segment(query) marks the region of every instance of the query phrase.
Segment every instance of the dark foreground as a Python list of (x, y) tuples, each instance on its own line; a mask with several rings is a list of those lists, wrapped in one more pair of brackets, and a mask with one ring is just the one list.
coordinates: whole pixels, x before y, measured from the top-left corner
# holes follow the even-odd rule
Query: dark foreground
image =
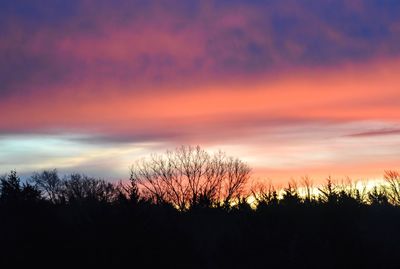
[(141, 265), (150, 268), (271, 268), (399, 268), (400, 234), (400, 209), (387, 206), (368, 206), (288, 205), (262, 207), (255, 211), (246, 208), (226, 210), (222, 209), (195, 209), (184, 213), (165, 207), (125, 203), (111, 205), (107, 204), (85, 203), (57, 206), (40, 202), (34, 204), (14, 206), (2, 206), (0, 210), (1, 252), (1, 263), (8, 262), (16, 264), (23, 262), (59, 264), (117, 265), (127, 264), (133, 267)]
[(243, 202), (240, 206), (211, 207), (198, 205), (184, 212), (179, 211), (168, 205), (158, 205), (140, 199), (134, 195), (120, 195), (108, 201), (102, 195), (71, 198), (67, 201), (53, 202), (40, 196), (34, 188), (26, 187), (10, 191), (9, 187), (2, 193), (0, 205), (0, 267), (6, 268), (24, 263), (55, 266), (99, 266), (110, 265), (114, 268), (119, 265), (131, 268), (400, 268), (400, 208), (383, 201), (367, 204), (349, 196), (337, 195), (324, 200), (318, 199), (307, 200), (299, 198), (296, 194), (286, 194), (283, 199), (265, 198), (255, 211)]

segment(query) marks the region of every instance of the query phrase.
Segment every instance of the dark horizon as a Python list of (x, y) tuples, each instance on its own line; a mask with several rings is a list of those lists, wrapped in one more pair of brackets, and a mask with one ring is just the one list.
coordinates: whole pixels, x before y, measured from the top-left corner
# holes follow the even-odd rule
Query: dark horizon
[[(10, 266), (54, 264), (90, 266), (133, 266), (143, 268), (299, 268), (322, 268), (398, 268), (397, 254), (399, 250), (400, 202), (400, 174), (394, 171), (385, 173), (389, 186), (380, 186), (363, 194), (356, 188), (328, 181), (320, 189), (320, 195), (301, 195), (297, 186), (289, 185), (284, 189), (281, 197), (274, 188), (257, 188), (257, 206), (252, 208), (245, 200), (242, 191), (227, 192), (221, 196), (215, 194), (207, 181), (200, 183), (201, 188), (189, 196), (180, 196), (185, 201), (182, 208), (172, 196), (163, 196), (174, 189), (173, 185), (163, 185), (163, 190), (147, 193), (143, 191), (143, 186), (158, 178), (156, 173), (153, 179), (147, 177), (141, 178), (141, 167), (135, 167), (131, 175), (131, 185), (123, 186), (77, 174), (64, 179), (58, 178), (55, 170), (34, 174), (31, 182), (22, 184), (15, 171), (0, 179), (0, 265)], [(239, 173), (237, 178), (229, 179), (233, 184), (242, 178)], [(247, 175), (246, 167), (241, 167), (242, 175)], [(228, 170), (231, 165), (229, 161), (223, 164)], [(207, 176), (208, 180), (215, 181)]]

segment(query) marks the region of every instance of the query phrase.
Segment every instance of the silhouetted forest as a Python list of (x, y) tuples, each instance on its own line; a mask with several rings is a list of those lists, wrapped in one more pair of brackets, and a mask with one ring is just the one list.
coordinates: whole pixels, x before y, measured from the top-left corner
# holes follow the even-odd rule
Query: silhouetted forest
[(285, 188), (279, 190), (267, 185), (248, 186), (252, 170), (245, 163), (221, 153), (210, 154), (197, 147), (181, 147), (175, 151), (138, 161), (131, 167), (130, 183), (112, 183), (80, 174), (72, 174), (61, 177), (56, 169), (35, 173), (27, 180), (21, 180), (16, 171), (12, 171), (0, 178), (0, 264), (4, 269), (8, 265), (30, 264), (58, 266), (77, 266), (126, 265), (133, 268), (400, 268), (400, 173), (393, 171), (384, 172), (385, 184), (369, 189), (357, 187), (353, 184), (336, 183), (329, 177), (322, 186), (313, 187), (310, 180), (306, 179), (297, 184), (292, 182)]

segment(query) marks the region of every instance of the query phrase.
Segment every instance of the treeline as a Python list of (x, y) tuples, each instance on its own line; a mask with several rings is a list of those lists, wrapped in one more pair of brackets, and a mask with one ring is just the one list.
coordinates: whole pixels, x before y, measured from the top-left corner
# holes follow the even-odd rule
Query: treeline
[[(248, 189), (228, 198), (222, 199), (220, 194), (216, 199), (206, 193), (197, 194), (193, 192), (185, 198), (181, 198), (184, 202), (179, 204), (172, 200), (162, 199), (147, 191), (135, 178), (131, 177), (130, 182), (126, 183), (121, 182), (113, 183), (109, 181), (88, 176), (84, 174), (74, 173), (60, 178), (57, 169), (36, 172), (23, 182), (15, 170), (0, 177), (0, 204), (4, 207), (13, 207), (33, 205), (37, 203), (43, 203), (56, 206), (92, 203), (99, 204), (141, 203), (150, 206), (157, 206), (168, 207), (177, 211), (185, 212), (200, 208), (221, 209), (229, 211), (245, 208), (256, 211), (259, 207), (270, 206), (293, 206), (297, 205), (310, 206), (339, 206), (344, 205), (400, 207), (400, 172), (387, 170), (383, 177), (385, 181), (370, 188), (365, 185), (356, 184), (348, 180), (340, 182), (327, 178), (324, 184), (315, 186), (306, 178), (299, 183), (292, 181), (284, 188), (278, 189), (271, 184), (256, 184)], [(162, 191), (166, 193), (173, 192), (164, 185)]]
[(400, 174), (393, 171), (385, 173), (386, 184), (369, 189), (358, 188), (351, 184), (338, 184), (329, 179), (323, 186), (314, 187), (306, 180), (298, 186), (292, 183), (279, 191), (270, 186), (248, 187), (251, 170), (245, 163), (220, 153), (209, 154), (198, 148), (182, 147), (173, 152), (139, 161), (132, 166), (130, 180), (128, 184), (114, 183), (76, 173), (61, 178), (55, 169), (36, 173), (23, 182), (14, 170), (0, 178), (0, 266), (8, 268), (24, 264), (60, 266), (125, 266), (143, 268), (399, 268), (398, 254), (400, 250)]

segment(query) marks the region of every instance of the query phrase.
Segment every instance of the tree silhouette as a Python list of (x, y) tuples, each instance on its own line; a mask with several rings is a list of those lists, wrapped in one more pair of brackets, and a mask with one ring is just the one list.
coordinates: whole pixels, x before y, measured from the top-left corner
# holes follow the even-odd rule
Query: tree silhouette
[(60, 201), (63, 187), (63, 181), (59, 178), (58, 173), (56, 169), (52, 169), (54, 170), (45, 170), (41, 172), (40, 173), (36, 172), (31, 176), (31, 180), (30, 181), (42, 192), (45, 198), (50, 200), (51, 202), (55, 203)]
[(253, 197), (256, 201), (256, 203), (257, 207), (262, 206), (277, 205), (279, 202), (278, 194), (276, 188), (271, 184), (270, 183), (267, 187), (262, 184), (257, 184), (256, 186), (252, 188), (251, 192)]
[(14, 170), (7, 175), (0, 178), (0, 200), (4, 203), (15, 204), (19, 204), (25, 202), (30, 202), (38, 200), (41, 198), (41, 194), (39, 190), (33, 186), (27, 183), (21, 184), (21, 180), (16, 171)]
[(242, 194), (250, 175), (251, 170), (248, 165), (237, 159), (227, 156), (221, 152), (214, 154), (210, 154), (198, 147), (183, 146), (173, 151), (168, 151), (163, 155), (154, 155), (148, 160), (144, 159), (135, 163), (132, 167), (130, 179), (134, 186), (138, 185), (142, 195), (158, 204), (167, 203), (172, 205), (182, 210), (201, 205), (205, 206), (218, 205), (223, 204), (228, 205), (234, 201), (239, 199)]
[(17, 174), (18, 173), (15, 170), (11, 171), (9, 175), (4, 176), (0, 178), (0, 188), (1, 192), (0, 197), (1, 200), (6, 201), (15, 202), (19, 200), (21, 193), (20, 179)]
[[(37, 263), (83, 265), (120, 267), (129, 262), (140, 267), (151, 268), (321, 268), (398, 268), (398, 262), (394, 257), (399, 254), (400, 228), (400, 206), (397, 202), (396, 190), (399, 178), (398, 173), (394, 171), (385, 173), (387, 182), (370, 190), (350, 182), (338, 183), (329, 177), (325, 185), (313, 188), (309, 180), (299, 186), (293, 181), (282, 189), (260, 183), (250, 190), (251, 196), (246, 194), (247, 186), (232, 187), (232, 191), (225, 191), (224, 187), (235, 186), (244, 181), (235, 180), (235, 159), (227, 157), (221, 153), (211, 154), (199, 152), (199, 148), (184, 148), (183, 152), (173, 156), (171, 160), (162, 155), (155, 159), (157, 163), (148, 162), (154, 185), (159, 180), (160, 187), (170, 186), (159, 178), (163, 172), (170, 171), (174, 176), (171, 180), (177, 180), (181, 176), (182, 188), (186, 186), (184, 207), (179, 208), (174, 200), (168, 200), (173, 190), (164, 188), (163, 202), (156, 201), (157, 197), (147, 192), (140, 178), (132, 177), (129, 184), (115, 183), (77, 173), (59, 177), (56, 170), (34, 173), (27, 184), (14, 170), (0, 178), (0, 266), (7, 268), (23, 262), (32, 265)], [(248, 205), (250, 200), (255, 200), (253, 206)], [(187, 179), (188, 175), (199, 178)], [(163, 167), (171, 164), (170, 170)]]
[(374, 186), (372, 190), (368, 193), (368, 200), (370, 204), (375, 205), (387, 205), (389, 204), (389, 200), (388, 195), (386, 189), (381, 186)]
[(63, 180), (63, 184), (62, 193), (64, 199), (69, 202), (97, 201), (98, 202), (111, 202), (118, 196), (118, 192), (115, 186), (111, 183), (104, 180), (97, 179), (80, 174), (76, 173), (69, 176), (69, 177)]
[(281, 204), (289, 206), (293, 206), (298, 205), (302, 202), (302, 198), (300, 196), (296, 182), (292, 181), (294, 182), (288, 183), (288, 185), (285, 189), (284, 187), (282, 198), (280, 202)]
[(387, 170), (389, 171), (385, 171), (384, 178), (389, 185), (389, 188), (387, 193), (390, 201), (394, 204), (396, 205), (400, 205), (400, 173), (396, 171)]

